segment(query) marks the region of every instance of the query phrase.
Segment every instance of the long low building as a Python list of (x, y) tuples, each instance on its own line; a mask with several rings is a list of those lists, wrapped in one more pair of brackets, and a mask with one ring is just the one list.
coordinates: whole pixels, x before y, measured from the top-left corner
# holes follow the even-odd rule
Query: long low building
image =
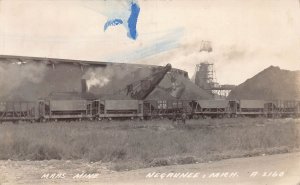
[[(147, 76), (152, 74), (158, 66), (150, 65), (105, 62), (61, 59), (33, 57), (15, 56), (0, 55), (0, 99), (7, 101), (29, 101), (56, 95), (64, 96), (65, 98), (76, 97), (82, 90), (82, 79), (86, 79), (87, 87), (88, 92), (97, 96), (117, 94), (118, 90), (124, 88), (128, 83), (145, 78)], [(185, 91), (182, 95), (182, 98), (191, 98), (208, 99), (212, 96), (194, 85), (189, 79), (187, 72), (179, 69), (172, 69), (171, 73), (167, 75), (159, 86), (155, 89), (150, 97), (160, 98), (157, 94), (161, 95), (161, 98), (172, 98), (172, 89), (176, 89), (177, 86), (183, 86)], [(174, 82), (174, 76), (176, 80)]]

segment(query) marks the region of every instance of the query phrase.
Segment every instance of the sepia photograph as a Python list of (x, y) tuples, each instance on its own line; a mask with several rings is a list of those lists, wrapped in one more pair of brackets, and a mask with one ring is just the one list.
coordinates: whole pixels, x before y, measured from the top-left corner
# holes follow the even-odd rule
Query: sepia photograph
[(181, 185), (185, 184), (200, 185), (300, 185), (300, 0), (85, 0), (0, 0), (0, 185), (148, 185)]

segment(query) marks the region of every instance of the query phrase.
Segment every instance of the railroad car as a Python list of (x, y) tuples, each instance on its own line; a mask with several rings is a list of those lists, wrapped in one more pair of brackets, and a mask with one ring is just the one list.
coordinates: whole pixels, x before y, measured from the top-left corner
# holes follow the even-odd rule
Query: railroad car
[(95, 107), (97, 111), (94, 112), (94, 118), (95, 116), (98, 120), (107, 119), (109, 120), (114, 119), (134, 119), (136, 118), (143, 119), (143, 101), (139, 100), (95, 100), (94, 103)]
[(36, 120), (38, 115), (38, 111), (36, 102), (22, 101), (18, 102), (11, 101), (7, 102), (0, 102), (0, 121), (11, 121), (16, 122), (20, 120), (28, 121), (32, 121)]
[(267, 117), (276, 117), (274, 118), (283, 117), (299, 117), (300, 111), (300, 101), (288, 100), (273, 100), (275, 101), (270, 101), (265, 104), (265, 106)]
[(85, 100), (51, 100), (47, 99), (49, 100), (40, 100), (38, 101), (39, 117), (42, 121), (53, 120), (53, 121), (64, 120), (72, 120), (93, 119), (93, 101)]
[(262, 100), (238, 100), (237, 103), (237, 109), (236, 114), (239, 118), (239, 116), (256, 117), (260, 117), (265, 116), (265, 107), (266, 101)]
[(28, 101), (12, 102), (0, 102), (0, 122), (7, 121), (11, 121), (15, 122), (20, 121), (43, 121), (76, 120), (89, 120), (136, 119), (172, 118), (180, 116), (185, 113), (186, 117), (196, 119), (209, 117), (213, 118), (234, 117), (269, 117), (273, 118), (288, 117), (300, 117), (300, 101), (290, 100), (275, 100), (271, 101), (259, 100), (143, 100), (124, 100), (96, 99), (92, 100), (78, 99), (67, 100), (63, 99), (41, 99), (41, 100), (29, 102)]
[(174, 115), (174, 113), (179, 114), (185, 113), (189, 117), (191, 117), (193, 111), (192, 109), (192, 105), (190, 100), (145, 100), (143, 104), (144, 110), (144, 114), (143, 114), (146, 119), (161, 118), (172, 118)]
[(235, 113), (233, 111), (229, 100), (195, 100), (192, 102), (193, 106), (193, 118), (197, 119), (201, 117), (204, 118), (209, 117), (213, 118), (220, 117), (218, 118), (225, 117), (230, 117), (232, 113)]

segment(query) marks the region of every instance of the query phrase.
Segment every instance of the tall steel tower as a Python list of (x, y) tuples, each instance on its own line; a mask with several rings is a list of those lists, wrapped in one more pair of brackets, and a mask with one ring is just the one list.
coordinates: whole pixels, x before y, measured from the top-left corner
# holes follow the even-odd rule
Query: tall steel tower
[(215, 98), (220, 99), (226, 98), (231, 90), (236, 86), (232, 85), (221, 85), (217, 82), (214, 68), (213, 63), (210, 63), (206, 61), (196, 65), (195, 80), (195, 84), (201, 88), (212, 94)]
[(216, 77), (215, 79), (213, 64), (211, 63), (206, 62), (202, 62), (202, 63), (196, 65), (195, 80), (195, 84), (202, 88), (207, 90), (212, 88), (215, 87), (216, 83)]

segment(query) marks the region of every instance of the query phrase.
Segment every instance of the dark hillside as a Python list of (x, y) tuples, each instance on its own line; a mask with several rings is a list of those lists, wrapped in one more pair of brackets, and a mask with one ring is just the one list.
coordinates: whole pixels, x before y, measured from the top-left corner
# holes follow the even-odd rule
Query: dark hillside
[(247, 80), (243, 83), (237, 86), (229, 95), (228, 99), (288, 99), (300, 99), (300, 71), (292, 71), (280, 69), (279, 67), (270, 66), (264, 70), (253, 77)]

